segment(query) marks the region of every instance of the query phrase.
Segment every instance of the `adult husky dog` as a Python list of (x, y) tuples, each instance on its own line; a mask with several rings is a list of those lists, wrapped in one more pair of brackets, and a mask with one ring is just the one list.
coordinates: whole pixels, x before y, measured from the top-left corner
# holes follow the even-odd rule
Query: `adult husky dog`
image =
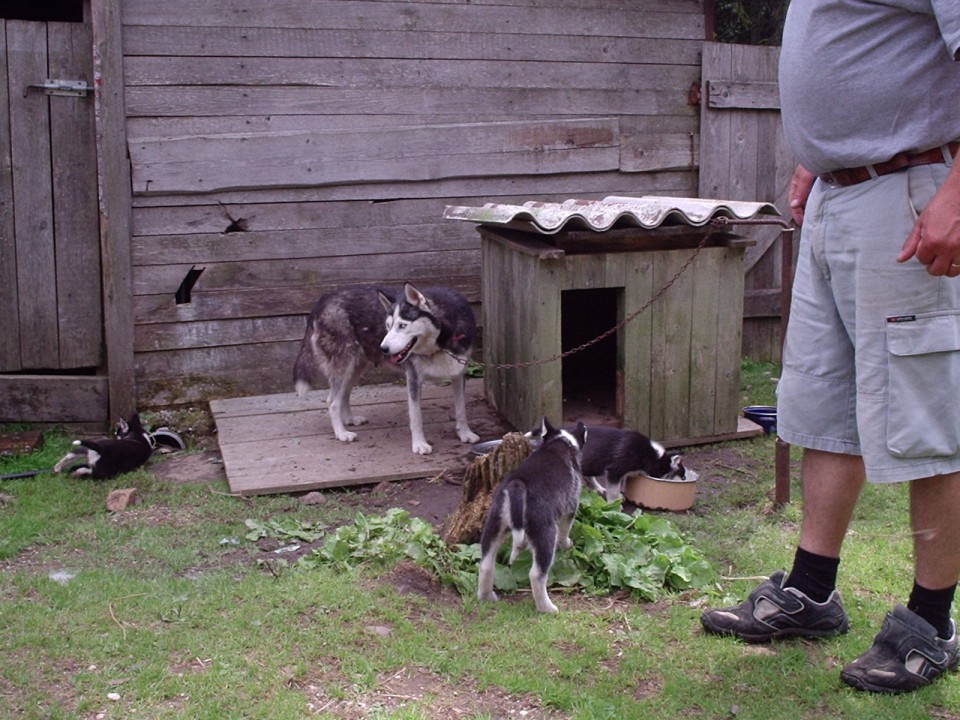
[(496, 555), (507, 532), (512, 532), (511, 565), (523, 548), (529, 547), (533, 557), (529, 578), (537, 611), (553, 613), (559, 611), (547, 594), (546, 582), (558, 546), (567, 550), (572, 544), (569, 533), (578, 507), (581, 483), (581, 451), (589, 433), (582, 422), (572, 432), (555, 428), (543, 417), (540, 446), (500, 483), (493, 496), (481, 535), (481, 559), (479, 567), (478, 600), (497, 600), (493, 587)]
[[(586, 427), (591, 442), (583, 448), (581, 463), (584, 484), (597, 492), (608, 500), (623, 498), (624, 476), (632, 472), (641, 472), (653, 478), (683, 480), (687, 473), (681, 453), (666, 450), (661, 444), (630, 428), (614, 428), (606, 426), (592, 425)], [(526, 434), (531, 446), (536, 449), (541, 441), (541, 430), (537, 429)], [(572, 427), (565, 427), (569, 432)]]
[(428, 379), (448, 380), (452, 383), (457, 434), (462, 443), (475, 443), (480, 439), (469, 427), (466, 416), (464, 389), (466, 366), (471, 354), (476, 335), (476, 322), (466, 299), (454, 290), (443, 288), (419, 289), (407, 282), (402, 289), (364, 285), (345, 286), (326, 293), (319, 298), (308, 318), (306, 331), (294, 368), (294, 380), (297, 393), (302, 396), (324, 376), (329, 384), (329, 413), (335, 436), (342, 442), (352, 442), (357, 435), (344, 427), (366, 423), (365, 417), (353, 414), (350, 404), (350, 392), (368, 365), (378, 365), (385, 360), (405, 372), (408, 395), (408, 409), (413, 453), (429, 454), (433, 449), (424, 436), (420, 401), (423, 382)]

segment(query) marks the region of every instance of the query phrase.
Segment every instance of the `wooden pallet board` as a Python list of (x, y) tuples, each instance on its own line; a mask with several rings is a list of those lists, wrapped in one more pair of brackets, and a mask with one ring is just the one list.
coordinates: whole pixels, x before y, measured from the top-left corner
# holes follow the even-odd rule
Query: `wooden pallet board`
[(13, 431), (0, 433), (0, 455), (10, 455), (27, 454), (39, 447), (43, 439), (43, 432), (39, 430), (26, 430), (22, 431)]
[[(302, 399), (291, 393), (211, 401), (210, 408), (217, 426), (218, 439), (230, 491), (242, 495), (285, 493), (433, 476), (448, 471), (465, 469), (471, 460), (470, 446), (459, 442), (454, 427), (451, 389), (427, 384), (423, 390), (424, 433), (434, 449), (431, 455), (417, 455), (412, 452), (407, 413), (406, 389), (401, 383), (355, 387), (350, 400), (355, 413), (367, 417), (367, 423), (354, 429), (359, 437), (352, 443), (338, 442), (333, 434), (326, 407), (326, 390), (310, 392)], [(473, 430), (484, 440), (499, 438), (511, 429), (483, 398), (482, 380), (467, 379), (467, 414)]]

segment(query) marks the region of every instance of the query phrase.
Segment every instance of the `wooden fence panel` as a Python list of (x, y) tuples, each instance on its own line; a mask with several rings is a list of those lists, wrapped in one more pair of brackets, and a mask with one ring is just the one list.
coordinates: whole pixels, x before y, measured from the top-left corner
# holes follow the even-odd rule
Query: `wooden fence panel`
[[(703, 60), (701, 114), (700, 195), (708, 198), (771, 202), (787, 217), (786, 192), (794, 167), (792, 155), (784, 140), (780, 119), (777, 77), (779, 48), (708, 43), (704, 45)], [(780, 226), (740, 228), (735, 231), (756, 240), (756, 244), (746, 252), (746, 266), (742, 355), (761, 360), (780, 360), (780, 271), (781, 265)]]
[(46, 24), (20, 21), (7, 21), (7, 29), (10, 114), (14, 198), (14, 229), (16, 245), (21, 368), (48, 368), (57, 366), (59, 354), (52, 183), (50, 160), (50, 125), (47, 96), (29, 86), (42, 83), (48, 78)]
[(131, 144), (134, 192), (142, 194), (212, 192), (242, 188), (261, 188), (378, 182), (398, 183), (441, 178), (502, 174), (504, 166), (516, 173), (529, 175), (612, 170), (619, 167), (620, 157), (617, 119), (608, 118), (548, 122), (467, 124), (319, 133), (275, 133), (241, 136), (200, 136), (180, 138), (147, 138)]
[[(126, 122), (133, 191), (132, 253), (138, 393), (145, 404), (203, 397), (205, 393), (260, 392), (286, 385), (304, 315), (323, 289), (348, 282), (428, 281), (461, 289), (479, 311), (482, 275), (476, 228), (442, 220), (444, 206), (649, 194), (695, 195), (698, 119), (687, 92), (699, 76), (704, 19), (702, 3), (599, 0), (477, 0), (473, 2), (389, 0), (223, 0), (216, 2), (126, 0), (122, 3)], [(176, 288), (191, 269), (203, 269), (188, 303), (175, 303)], [(282, 362), (282, 369), (256, 367), (267, 359)]]
[[(0, 111), (0, 320), (0, 371), (12, 371), (21, 369), (20, 353), (19, 304), (17, 290), (17, 271), (16, 240), (14, 232), (13, 181), (12, 168), (12, 152), (10, 136), (10, 117), (8, 111)], [(0, 108), (10, 108), (7, 55), (6, 22), (0, 19)]]
[[(100, 273), (95, 271), (100, 265), (96, 151), (94, 143), (80, 139), (95, 137), (92, 93), (84, 97), (50, 96), (52, 178), (54, 203), (54, 221), (59, 339), (59, 368), (99, 367), (103, 361), (101, 283)], [(78, 23), (48, 23), (50, 75), (55, 78), (83, 81), (92, 86), (91, 50), (92, 42), (90, 25)]]
[(100, 366), (103, 357), (97, 181), (92, 96), (47, 95), (41, 87), (47, 80), (77, 80), (92, 84), (90, 28), (82, 24), (6, 21), (0, 73), (4, 108), (0, 125), (2, 149), (0, 196), (0, 307), (4, 330), (0, 339), (0, 371), (90, 368)]

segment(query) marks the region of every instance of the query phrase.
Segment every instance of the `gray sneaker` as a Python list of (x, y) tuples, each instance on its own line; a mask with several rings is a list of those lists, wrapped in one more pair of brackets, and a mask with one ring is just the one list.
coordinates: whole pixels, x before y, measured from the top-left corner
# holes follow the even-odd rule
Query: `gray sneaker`
[(848, 629), (848, 620), (842, 606), (839, 594), (835, 589), (825, 603), (817, 603), (795, 588), (784, 588), (785, 575), (784, 571), (777, 571), (755, 589), (744, 602), (735, 607), (705, 611), (701, 616), (701, 623), (706, 630), (717, 634), (734, 636), (751, 643), (767, 642), (776, 638), (799, 636), (807, 638), (828, 637), (845, 633)]
[(863, 691), (879, 693), (898, 693), (909, 692), (928, 684), (948, 670), (955, 671), (958, 665), (958, 640), (956, 623), (951, 619), (952, 636), (948, 639), (941, 639), (932, 625), (902, 605), (896, 605), (893, 611), (887, 614), (880, 631), (867, 651), (842, 669), (841, 678), (846, 684)]

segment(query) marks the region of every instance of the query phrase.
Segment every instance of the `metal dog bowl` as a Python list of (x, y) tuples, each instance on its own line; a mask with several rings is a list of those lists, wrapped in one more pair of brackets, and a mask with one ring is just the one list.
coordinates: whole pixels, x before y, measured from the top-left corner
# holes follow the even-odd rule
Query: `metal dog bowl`
[(744, 417), (761, 426), (765, 434), (768, 434), (776, 431), (777, 419), (777, 411), (776, 406), (761, 406), (747, 406), (742, 409)]
[(502, 444), (502, 439), (494, 439), (496, 440), (485, 441), (474, 444), (471, 448), (470, 454), (478, 457), (482, 457), (490, 453), (497, 447)]
[(698, 474), (687, 467), (685, 478), (654, 478), (641, 471), (627, 473), (624, 477), (624, 496), (635, 505), (652, 510), (683, 511), (690, 509), (694, 502)]
[(155, 445), (171, 448), (174, 450), (184, 450), (186, 446), (184, 442), (178, 434), (166, 427), (162, 427), (149, 434)]

